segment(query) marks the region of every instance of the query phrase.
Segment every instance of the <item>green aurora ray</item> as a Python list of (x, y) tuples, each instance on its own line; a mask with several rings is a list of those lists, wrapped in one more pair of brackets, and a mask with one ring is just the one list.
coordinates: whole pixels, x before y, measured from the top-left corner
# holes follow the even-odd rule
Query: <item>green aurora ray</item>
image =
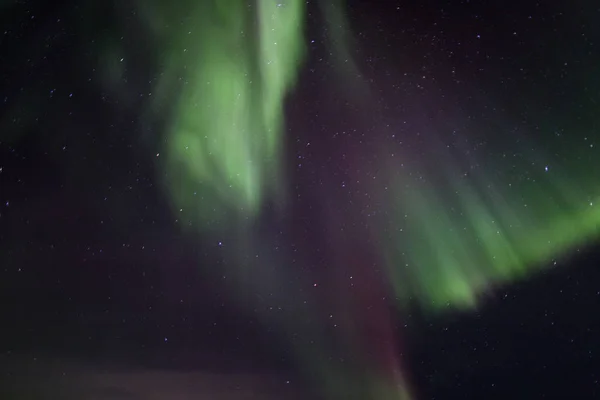
[(198, 222), (207, 224), (226, 218), (230, 223), (257, 215), (264, 201), (281, 202), (282, 168), (281, 161), (285, 95), (294, 85), (305, 51), (303, 36), (305, 3), (301, 0), (248, 2), (215, 0), (190, 2), (184, 7), (186, 15), (176, 28), (166, 27), (166, 23), (151, 17), (165, 39), (169, 51), (165, 56), (166, 64), (157, 89), (158, 107), (162, 106), (168, 92), (178, 85), (180, 89), (166, 140), (165, 180), (177, 209), (184, 209)]
[(549, 167), (534, 161), (534, 172), (529, 172), (527, 178), (514, 177), (506, 163), (495, 163), (489, 160), (481, 162), (479, 167), (464, 175), (460, 173), (460, 161), (442, 151), (431, 152), (439, 156), (437, 167), (398, 167), (398, 163), (391, 163), (383, 169), (388, 170), (389, 188), (382, 194), (383, 202), (393, 217), (377, 225), (374, 234), (382, 245), (381, 251), (386, 261), (391, 285), (401, 305), (417, 304), (425, 310), (436, 311), (452, 308), (475, 308), (479, 303), (480, 297), (496, 286), (527, 277), (544, 267), (597, 240), (600, 235), (600, 189), (596, 177), (600, 175), (600, 160), (578, 158), (578, 163), (564, 164), (556, 163)]

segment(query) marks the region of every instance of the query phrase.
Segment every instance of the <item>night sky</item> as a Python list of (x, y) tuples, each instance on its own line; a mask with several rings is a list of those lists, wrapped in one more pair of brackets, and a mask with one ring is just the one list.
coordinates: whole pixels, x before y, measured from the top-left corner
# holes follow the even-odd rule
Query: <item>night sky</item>
[(0, 364), (2, 399), (398, 399), (600, 399), (600, 78), (600, 7), (591, 1), (313, 1), (287, 0), (135, 1), (4, 1), (0, 3)]

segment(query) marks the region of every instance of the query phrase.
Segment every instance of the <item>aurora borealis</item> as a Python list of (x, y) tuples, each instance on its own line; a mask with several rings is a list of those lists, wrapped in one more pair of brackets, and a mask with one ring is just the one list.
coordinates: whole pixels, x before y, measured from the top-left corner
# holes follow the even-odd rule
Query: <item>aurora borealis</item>
[[(379, 200), (386, 216), (370, 230), (375, 237), (382, 238), (379, 251), (388, 272), (379, 278), (393, 286), (393, 295), (405, 304), (411, 299), (427, 309), (476, 306), (478, 296), (487, 293), (496, 285), (529, 276), (541, 266), (596, 238), (600, 216), (597, 206), (600, 187), (593, 181), (573, 182), (565, 176), (582, 175), (580, 168), (569, 171), (556, 162), (550, 167), (532, 160), (528, 182), (512, 184), (509, 167), (494, 165), (494, 160), (481, 160), (474, 171), (461, 175), (458, 166), (465, 157), (452, 154), (453, 142), (441, 148), (433, 141), (428, 149), (444, 167), (414, 159), (409, 152), (398, 156), (403, 162), (391, 161), (383, 164), (385, 192)], [(209, 27), (225, 13), (234, 22), (215, 32), (199, 33), (197, 45), (189, 43), (195, 36), (171, 46), (176, 49), (197, 48), (198, 60), (185, 62), (174, 56), (174, 64), (189, 73), (173, 119), (174, 130), (168, 138), (170, 156), (182, 165), (171, 166), (168, 175), (181, 182), (170, 187), (177, 204), (197, 215), (209, 209), (214, 214), (218, 205), (230, 205), (224, 215), (247, 209), (250, 216), (255, 217), (265, 202), (277, 200), (263, 182), (282, 187), (272, 173), (282, 169), (281, 165), (267, 163), (279, 157), (284, 148), (275, 144), (286, 139), (283, 130), (285, 92), (298, 73), (300, 50), (305, 46), (302, 25), (303, 4), (292, 1), (285, 3), (257, 3), (256, 9), (239, 3), (238, 8), (207, 10), (210, 6), (190, 15), (191, 21), (205, 21), (196, 25)], [(345, 25), (341, 8), (324, 7), (333, 32), (331, 42), (338, 59), (334, 64), (346, 73), (345, 84), (359, 86), (358, 73), (349, 74), (343, 63), (354, 64), (341, 33)], [(399, 366), (393, 361), (378, 368), (392, 377), (361, 394), (361, 398), (410, 398), (407, 393), (394, 395), (393, 382), (399, 379)], [(275, 262), (268, 259), (255, 265), (261, 280), (266, 279), (273, 285), (279, 285), (284, 276), (270, 276), (264, 265)], [(243, 20), (256, 23), (256, 48), (247, 43), (249, 30)], [(384, 314), (378, 318), (366, 314), (362, 319), (377, 327), (390, 317)], [(306, 363), (320, 363), (325, 377), (332, 374), (318, 356), (304, 357)], [(190, 195), (194, 187), (210, 182), (199, 201)], [(358, 331), (349, 346), (360, 347), (368, 346)], [(585, 168), (593, 177), (600, 164), (596, 161)], [(355, 299), (350, 298), (337, 307), (348, 308)], [(240, 279), (239, 286), (252, 285), (252, 280)], [(383, 353), (394, 351), (391, 343), (384, 345)], [(351, 398), (351, 393), (340, 393), (338, 398)], [(334, 387), (345, 378), (332, 378)], [(332, 279), (341, 279), (346, 273), (341, 272)], [(348, 244), (346, 239), (341, 239), (340, 248)], [(548, 158), (541, 151), (536, 158)], [(345, 329), (356, 330), (351, 322)], [(366, 302), (370, 298), (354, 295)], [(361, 318), (355, 313), (348, 318)]]
[[(431, 177), (405, 185), (397, 182), (411, 182), (409, 176), (390, 183), (392, 204), (396, 204), (396, 215), (386, 226), (387, 232), (393, 232), (382, 250), (388, 254), (389, 272), (396, 287), (396, 296), (406, 300), (411, 296), (427, 308), (444, 308), (450, 305), (476, 307), (478, 295), (499, 284), (526, 277), (542, 266), (571, 252), (578, 247), (597, 240), (600, 215), (597, 208), (599, 192), (593, 180), (584, 178), (578, 169), (569, 170), (554, 162), (551, 168), (541, 163), (531, 163), (540, 170), (533, 171), (525, 183), (507, 180), (511, 168), (494, 167), (493, 162), (482, 160), (478, 170), (458, 178), (456, 171), (446, 171), (440, 176), (433, 174), (434, 185), (430, 183)], [(584, 168), (589, 171), (598, 171), (597, 162), (592, 162)], [(444, 159), (448, 170), (459, 163)], [(576, 174), (582, 177), (579, 182), (566, 178)], [(418, 264), (420, 268), (409, 268)]]
[[(180, 354), (205, 341), (196, 358), (207, 361), (218, 346), (243, 353), (264, 352), (295, 372), (311, 397), (326, 400), (413, 400), (444, 391), (451, 372), (421, 373), (426, 358), (414, 358), (420, 331), (453, 318), (473, 318), (509, 295), (505, 292), (561, 271), (571, 281), (570, 261), (597, 245), (600, 232), (600, 164), (597, 103), (600, 86), (594, 72), (600, 61), (593, 38), (599, 34), (589, 5), (524, 4), (443, 6), (432, 0), (421, 5), (375, 5), (365, 1), (149, 1), (87, 6), (72, 0), (71, 6), (2, 5), (7, 27), (12, 62), (1, 70), (7, 87), (2, 118), (2, 219), (9, 228), (0, 245), (0, 259), (7, 267), (6, 305), (33, 291), (38, 299), (55, 298), (56, 313), (86, 341), (99, 340), (98, 348), (140, 346), (144, 355), (157, 346), (180, 346)], [(600, 348), (592, 338), (600, 324), (580, 329), (590, 359)], [(103, 340), (81, 327), (107, 323)], [(503, 395), (521, 395), (505, 381)], [(600, 377), (581, 374), (593, 388)], [(496, 379), (484, 395), (502, 386)], [(430, 324), (418, 326), (415, 315)], [(597, 293), (591, 278), (588, 293)], [(213, 356), (227, 365), (227, 356)], [(447, 358), (445, 344), (439, 359)], [(422, 346), (435, 349), (437, 341)]]
[[(241, 2), (232, 2), (226, 6), (221, 2), (192, 2), (185, 9), (186, 16), (182, 26), (164, 31), (169, 50), (165, 57), (165, 72), (158, 83), (159, 88), (184, 80), (175, 106), (167, 143), (166, 179), (177, 205), (199, 216), (223, 208), (219, 213), (225, 215), (238, 213), (252, 215), (258, 212), (261, 204), (269, 199), (275, 201), (281, 185), (281, 169), (284, 97), (295, 82), (305, 46), (302, 33), (304, 28), (304, 2), (291, 0), (284, 5), (274, 2), (259, 2), (254, 9)], [(200, 200), (191, 193), (201, 191)]]

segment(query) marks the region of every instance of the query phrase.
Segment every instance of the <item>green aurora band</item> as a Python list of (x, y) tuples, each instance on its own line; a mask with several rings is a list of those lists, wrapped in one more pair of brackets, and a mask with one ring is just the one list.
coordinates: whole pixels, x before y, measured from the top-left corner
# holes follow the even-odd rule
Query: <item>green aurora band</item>
[[(600, 161), (594, 160), (582, 161), (574, 170), (554, 164), (547, 172), (543, 164), (537, 164), (539, 172), (529, 179), (519, 181), (506, 178), (498, 178), (499, 165), (484, 165), (459, 179), (458, 161), (449, 158), (440, 162), (445, 172), (432, 172), (423, 180), (413, 178), (422, 174), (407, 171), (390, 178), (389, 192), (384, 195), (386, 207), (395, 211), (395, 217), (379, 225), (374, 235), (379, 237), (395, 296), (405, 306), (417, 304), (427, 311), (441, 311), (449, 307), (470, 309), (478, 305), (480, 297), (496, 286), (527, 277), (541, 268), (596, 240), (600, 233), (600, 188), (594, 177), (600, 175)], [(387, 169), (398, 171), (404, 168)]]
[(265, 201), (281, 202), (282, 171), (281, 158), (285, 95), (294, 85), (305, 51), (303, 36), (305, 2), (298, 0), (285, 1), (281, 4), (274, 1), (247, 2), (214, 0), (189, 3), (181, 26), (166, 33), (169, 52), (165, 59), (167, 64), (158, 87), (158, 99), (166, 98), (163, 94), (179, 82), (183, 81), (166, 142), (166, 180), (176, 208), (185, 210), (201, 223), (210, 223), (232, 215), (240, 218), (229, 223), (238, 223), (245, 218), (256, 216)]

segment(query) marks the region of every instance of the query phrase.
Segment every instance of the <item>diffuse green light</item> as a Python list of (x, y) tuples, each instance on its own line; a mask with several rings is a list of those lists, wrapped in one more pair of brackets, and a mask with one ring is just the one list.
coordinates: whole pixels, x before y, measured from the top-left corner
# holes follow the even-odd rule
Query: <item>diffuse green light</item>
[(444, 168), (434, 177), (417, 182), (407, 173), (394, 181), (393, 199), (388, 198), (392, 208), (398, 211), (394, 223), (378, 233), (385, 244), (383, 250), (396, 296), (404, 303), (415, 302), (429, 310), (442, 309), (447, 307), (470, 308), (477, 306), (479, 297), (491, 287), (529, 276), (556, 258), (561, 257), (580, 246), (584, 246), (598, 237), (600, 222), (600, 188), (581, 171), (569, 171), (576, 179), (570, 179), (556, 167), (552, 174), (545, 172), (523, 182), (513, 184), (494, 176), (498, 174), (473, 171), (468, 177), (461, 177), (452, 161), (446, 160)]
[(299, 0), (286, 1), (283, 5), (273, 1), (260, 1), (249, 4), (241, 1), (224, 1), (194, 2), (180, 26), (165, 30), (169, 43), (170, 55), (158, 89), (159, 93), (169, 91), (164, 88), (176, 83), (180, 84), (180, 91), (166, 140), (166, 181), (176, 207), (192, 214), (192, 219), (202, 221), (218, 220), (223, 215), (255, 216), (266, 199), (279, 199), (282, 185), (280, 161), (283, 137), (283, 105), (286, 94), (293, 86), (304, 55), (303, 24), (305, 3)]

